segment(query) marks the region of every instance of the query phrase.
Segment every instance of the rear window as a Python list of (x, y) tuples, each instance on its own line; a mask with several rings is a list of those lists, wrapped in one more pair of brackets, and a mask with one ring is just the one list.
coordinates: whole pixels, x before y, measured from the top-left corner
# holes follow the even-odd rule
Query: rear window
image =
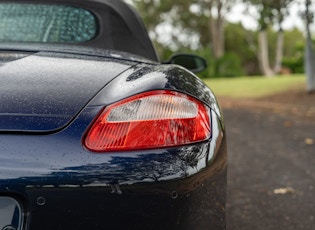
[(32, 42), (65, 43), (79, 43), (86, 42), (93, 39), (96, 35), (97, 31), (97, 21), (95, 16), (89, 11), (85, 9), (70, 6), (56, 5), (13, 3), (0, 3), (0, 42)]

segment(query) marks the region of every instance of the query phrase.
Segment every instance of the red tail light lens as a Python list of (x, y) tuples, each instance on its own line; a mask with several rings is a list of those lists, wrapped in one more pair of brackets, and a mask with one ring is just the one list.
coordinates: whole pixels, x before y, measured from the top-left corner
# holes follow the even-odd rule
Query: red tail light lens
[(211, 134), (210, 125), (210, 117), (209, 108), (199, 101), (191, 97), (181, 93), (170, 91), (161, 90), (144, 93), (137, 95), (107, 107), (95, 121), (85, 137), (84, 144), (87, 149), (98, 152), (112, 151), (133, 150), (178, 146), (203, 141), (209, 138)]

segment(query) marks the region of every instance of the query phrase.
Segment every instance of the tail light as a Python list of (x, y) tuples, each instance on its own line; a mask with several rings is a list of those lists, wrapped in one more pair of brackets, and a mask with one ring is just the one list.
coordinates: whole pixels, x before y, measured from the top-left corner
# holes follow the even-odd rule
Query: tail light
[(104, 110), (94, 122), (84, 139), (84, 144), (87, 149), (97, 152), (131, 150), (157, 148), (177, 146), (203, 141), (209, 138), (211, 134), (209, 108), (199, 101), (191, 97), (181, 93), (170, 91), (161, 90), (143, 93), (129, 98), (106, 107)]

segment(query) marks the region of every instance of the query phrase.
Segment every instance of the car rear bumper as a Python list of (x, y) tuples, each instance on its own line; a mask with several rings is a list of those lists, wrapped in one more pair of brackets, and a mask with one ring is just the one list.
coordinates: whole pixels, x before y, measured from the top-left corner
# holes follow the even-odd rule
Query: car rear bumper
[[(38, 187), (27, 188), (29, 206), (27, 208), (30, 214), (28, 217), (30, 222), (29, 229), (107, 229), (214, 229), (225, 229), (225, 201), (226, 179), (226, 167), (222, 166), (214, 175), (212, 170), (206, 170), (188, 178), (179, 180), (160, 182), (155, 182), (132, 185), (121, 185), (116, 184), (71, 186), (67, 185), (56, 187)], [(214, 164), (219, 164), (222, 159), (218, 159)], [(225, 156), (222, 154), (220, 158)]]
[(19, 197), (18, 193), (10, 191), (6, 195), (17, 197), (24, 213), (24, 228), (33, 230), (40, 229), (108, 229), (210, 229), (225, 229), (225, 206), (226, 184), (226, 147), (222, 145), (217, 158), (210, 166), (196, 174), (183, 179), (120, 185), (115, 182), (111, 184), (67, 184), (51, 185), (45, 184), (21, 188), (26, 196)]
[[(225, 229), (225, 208), (227, 159), (226, 138), (223, 130), (217, 119), (213, 115), (212, 123), (213, 133), (210, 140), (202, 143), (170, 149), (162, 149), (124, 153), (102, 154), (89, 153), (85, 150), (76, 146), (81, 137), (65, 138), (66, 134), (62, 132), (57, 134), (42, 136), (4, 135), (1, 141), (8, 143), (19, 143), (16, 148), (12, 147), (10, 152), (6, 152), (2, 155), (0, 181), (0, 197), (14, 198), (20, 208), (23, 223), (20, 229), (24, 230), (51, 229), (55, 230), (62, 229), (167, 229)], [(47, 146), (33, 155), (37, 146)]]

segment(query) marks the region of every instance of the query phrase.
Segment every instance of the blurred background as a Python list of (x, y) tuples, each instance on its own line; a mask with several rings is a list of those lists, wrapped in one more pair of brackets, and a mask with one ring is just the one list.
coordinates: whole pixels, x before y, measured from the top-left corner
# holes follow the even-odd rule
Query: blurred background
[(306, 84), (306, 91), (311, 92), (315, 91), (314, 69), (312, 65), (314, 58), (312, 34), (315, 30), (313, 23), (313, 14), (315, 10), (315, 4), (310, 0), (172, 0), (125, 0), (137, 8), (147, 28), (162, 61), (167, 60), (173, 52), (186, 52), (198, 54), (206, 58), (209, 65), (207, 69), (198, 76), (205, 79), (212, 78), (247, 76), (264, 76), (269, 77), (294, 75), (298, 78), (303, 76)]

